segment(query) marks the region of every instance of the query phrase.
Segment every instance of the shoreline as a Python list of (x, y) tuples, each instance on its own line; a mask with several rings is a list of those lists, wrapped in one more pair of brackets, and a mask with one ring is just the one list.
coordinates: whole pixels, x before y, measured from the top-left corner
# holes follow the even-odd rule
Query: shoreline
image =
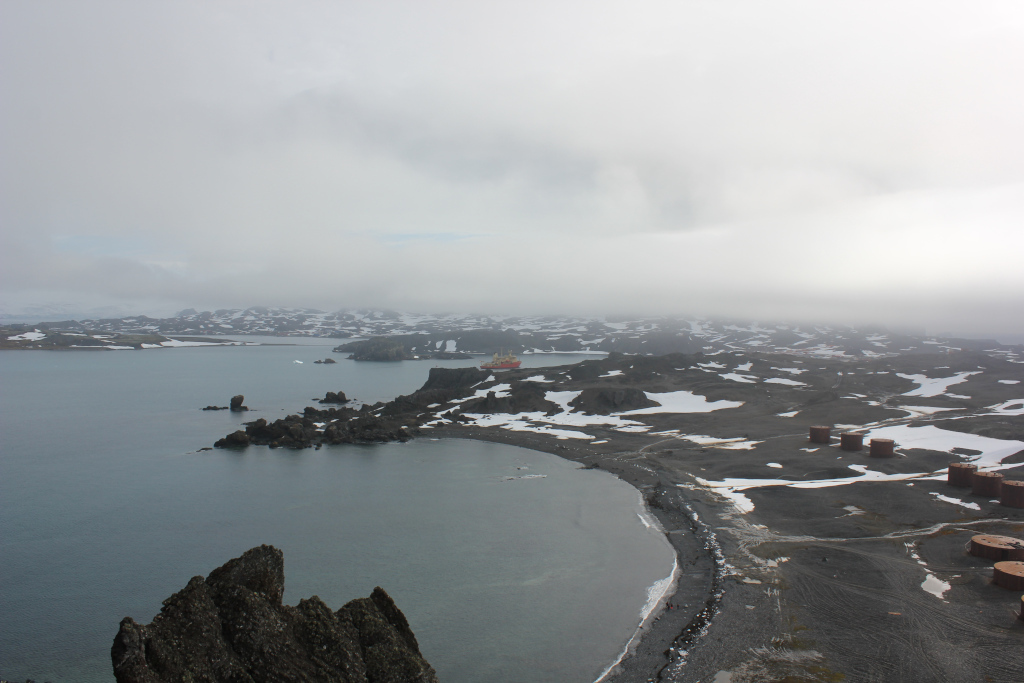
[[(637, 473), (630, 477), (610, 459), (590, 454), (572, 455), (563, 444), (552, 444), (546, 439), (529, 439), (521, 433), (487, 429), (469, 431), (434, 429), (429, 434), (430, 438), (474, 440), (509, 445), (544, 452), (592, 468), (603, 469), (636, 489), (645, 509), (656, 521), (674, 553), (674, 564), (669, 584), (640, 623), (617, 659), (605, 668), (592, 683), (641, 683), (652, 680), (652, 668), (659, 658), (663, 660), (654, 675), (689, 655), (680, 645), (695, 646), (698, 638), (716, 614), (721, 595), (716, 586), (721, 580), (724, 558), (710, 550), (709, 542), (718, 543), (714, 532), (691, 516), (695, 513), (686, 509), (687, 501), (681, 497), (673, 501), (660, 483), (647, 482)], [(700, 609), (666, 608), (669, 602), (679, 605), (681, 599), (685, 605)], [(682, 567), (699, 563), (701, 568), (687, 572)], [(672, 648), (676, 648), (675, 659), (663, 655)], [(652, 505), (652, 495), (657, 496), (658, 504)]]
[[(972, 535), (986, 533), (1024, 538), (1024, 511), (946, 485), (945, 465), (973, 459), (986, 469), (1024, 480), (1024, 425), (1014, 399), (1024, 367), (967, 353), (938, 358), (905, 357), (856, 362), (819, 360), (799, 378), (808, 388), (780, 386), (755, 395), (755, 387), (726, 383), (728, 392), (705, 386), (699, 391), (710, 399), (743, 399), (743, 409), (644, 417), (649, 432), (631, 433), (603, 427), (586, 429), (590, 439), (534, 431), (454, 423), (420, 429), (420, 435), (480, 440), (521, 446), (608, 471), (636, 488), (675, 551), (680, 574), (674, 592), (665, 596), (601, 683), (706, 682), (718, 677), (746, 682), (855, 680), (1024, 681), (1024, 621), (1015, 618), (1022, 595), (991, 585), (992, 562), (968, 555), (962, 548)], [(961, 446), (922, 441), (920, 446), (899, 444), (895, 459), (877, 459), (840, 449), (835, 429), (828, 445), (809, 444), (807, 425), (840, 424), (866, 432), (897, 429), (900, 442), (921, 433), (945, 435)], [(984, 371), (959, 380), (952, 392), (913, 391), (915, 381), (927, 389), (932, 375), (958, 377), (984, 363)], [(750, 354), (739, 358), (721, 358), (750, 370), (751, 364), (792, 364), (792, 359)], [(600, 361), (600, 373), (635, 360), (629, 357)], [(556, 390), (588, 385), (571, 379), (544, 386)], [(546, 368), (548, 377), (568, 369)], [(665, 380), (658, 379), (656, 391), (666, 391)], [(652, 382), (631, 383), (649, 391)]]

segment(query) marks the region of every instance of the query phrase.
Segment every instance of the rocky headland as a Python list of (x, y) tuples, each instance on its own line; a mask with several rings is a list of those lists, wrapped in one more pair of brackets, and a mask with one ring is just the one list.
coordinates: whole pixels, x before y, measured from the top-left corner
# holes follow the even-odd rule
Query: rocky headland
[(334, 612), (315, 595), (292, 606), (282, 604), (284, 585), (283, 553), (270, 545), (255, 547), (215, 570), (207, 577), (195, 576), (185, 588), (165, 600), (161, 611), (149, 625), (141, 625), (129, 617), (122, 620), (110, 652), (117, 683), (165, 683), (188, 681), (211, 683), (275, 683), (281, 681), (318, 681), (326, 683), (437, 683), (436, 674), (420, 653), (418, 643), (406, 619), (389, 595), (378, 586), (369, 597), (353, 600)]

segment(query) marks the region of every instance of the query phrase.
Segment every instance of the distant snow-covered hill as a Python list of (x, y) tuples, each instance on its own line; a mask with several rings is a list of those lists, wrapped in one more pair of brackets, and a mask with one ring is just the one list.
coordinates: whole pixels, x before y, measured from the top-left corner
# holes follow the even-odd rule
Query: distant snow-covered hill
[(63, 332), (92, 335), (227, 336), (257, 335), (318, 337), (357, 339), (381, 336), (398, 337), (411, 353), (446, 352), (491, 353), (503, 348), (518, 353), (543, 352), (613, 352), (655, 355), (675, 352), (764, 351), (814, 357), (866, 358), (911, 353), (942, 353), (955, 350), (976, 350), (1016, 360), (1021, 349), (988, 340), (968, 340), (897, 334), (880, 328), (862, 329), (841, 326), (770, 324), (691, 318), (606, 318), (502, 316), (463, 314), (424, 315), (381, 310), (343, 310), (330, 313), (314, 309), (253, 307), (199, 312), (189, 308), (170, 318), (138, 316), (6, 326), (7, 339), (22, 345), (40, 341), (39, 334)]

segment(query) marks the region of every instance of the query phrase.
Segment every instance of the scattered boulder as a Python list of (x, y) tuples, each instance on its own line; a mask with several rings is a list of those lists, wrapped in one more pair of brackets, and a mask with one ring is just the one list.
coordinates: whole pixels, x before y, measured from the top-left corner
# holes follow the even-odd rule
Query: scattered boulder
[(208, 577), (194, 576), (185, 588), (164, 601), (161, 611), (149, 625), (141, 625), (129, 617), (122, 620), (110, 652), (117, 683), (158, 683), (187, 680), (214, 683), (253, 683), (267, 681), (321, 681), (332, 683), (437, 683), (436, 673), (423, 657), (405, 616), (381, 587), (375, 588), (370, 597), (353, 600), (334, 613), (315, 595), (294, 606), (283, 605), (284, 579), (282, 551), (264, 544), (214, 570)]
[(581, 412), (592, 414), (607, 414), (661, 405), (648, 398), (642, 390), (635, 388), (591, 388), (584, 390), (574, 399), (568, 403)]
[(335, 404), (343, 404), (349, 401), (343, 391), (335, 392), (328, 391), (325, 396), (325, 398), (318, 400), (322, 404), (332, 403)]
[(233, 412), (239, 412), (246, 411), (249, 409), (243, 405), (244, 399), (244, 395), (236, 395), (231, 398), (230, 403), (230, 410)]

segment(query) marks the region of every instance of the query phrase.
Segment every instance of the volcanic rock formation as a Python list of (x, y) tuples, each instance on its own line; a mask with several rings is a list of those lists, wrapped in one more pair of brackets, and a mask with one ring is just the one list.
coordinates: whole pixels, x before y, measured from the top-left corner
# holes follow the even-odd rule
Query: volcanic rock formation
[(345, 683), (437, 683), (436, 673), (423, 658), (406, 618), (383, 589), (376, 587), (370, 597), (353, 600), (334, 613), (316, 596), (299, 601), (297, 606), (282, 605), (284, 579), (282, 551), (264, 544), (214, 570), (208, 577), (194, 576), (185, 588), (169, 598), (151, 624), (142, 626), (129, 617), (122, 620), (110, 653), (117, 683), (158, 683), (174, 681), (257, 683), (283, 681), (315, 681)]

